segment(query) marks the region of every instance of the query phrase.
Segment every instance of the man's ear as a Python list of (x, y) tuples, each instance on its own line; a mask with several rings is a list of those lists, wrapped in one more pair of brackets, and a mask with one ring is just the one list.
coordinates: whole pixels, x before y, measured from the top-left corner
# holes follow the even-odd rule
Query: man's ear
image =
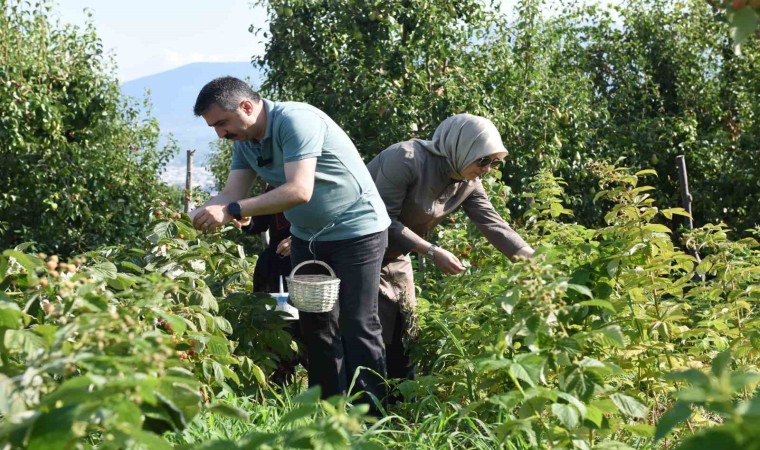
[(249, 115), (253, 114), (254, 110), (254, 105), (252, 101), (248, 99), (244, 99), (240, 102), (239, 106), (242, 110), (244, 112), (248, 115)]

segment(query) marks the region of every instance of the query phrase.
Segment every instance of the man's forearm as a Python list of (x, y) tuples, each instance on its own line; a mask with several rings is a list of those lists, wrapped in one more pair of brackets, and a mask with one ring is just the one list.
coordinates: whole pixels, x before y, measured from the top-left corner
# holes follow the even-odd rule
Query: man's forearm
[(293, 207), (307, 202), (310, 198), (299, 186), (291, 183), (286, 183), (281, 186), (263, 194), (238, 201), (241, 207), (241, 215), (246, 216), (254, 216), (279, 213)]

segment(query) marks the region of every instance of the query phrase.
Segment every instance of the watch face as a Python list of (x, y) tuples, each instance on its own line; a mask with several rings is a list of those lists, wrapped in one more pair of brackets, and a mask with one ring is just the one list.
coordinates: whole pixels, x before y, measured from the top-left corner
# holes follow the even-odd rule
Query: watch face
[(233, 218), (237, 220), (241, 220), (242, 219), (241, 214), (241, 209), (239, 203), (235, 202), (228, 204), (228, 211)]

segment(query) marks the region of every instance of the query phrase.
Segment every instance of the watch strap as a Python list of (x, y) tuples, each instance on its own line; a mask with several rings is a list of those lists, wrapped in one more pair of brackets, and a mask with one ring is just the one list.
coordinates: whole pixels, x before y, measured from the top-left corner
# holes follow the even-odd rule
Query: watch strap
[(431, 244), (428, 248), (425, 253), (426, 257), (432, 260), (434, 258), (435, 254), (435, 250), (438, 246), (435, 244)]
[(241, 209), (241, 208), (238, 202), (233, 202), (228, 204), (227, 209), (228, 213), (236, 220), (242, 220)]

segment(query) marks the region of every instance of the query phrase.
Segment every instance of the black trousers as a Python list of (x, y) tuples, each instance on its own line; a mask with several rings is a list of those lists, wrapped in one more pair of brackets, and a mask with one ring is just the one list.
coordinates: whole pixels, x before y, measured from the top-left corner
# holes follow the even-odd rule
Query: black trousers
[[(333, 395), (347, 393), (351, 382), (356, 378), (352, 393), (362, 391), (366, 394), (359, 400), (373, 405), (367, 393), (371, 394), (381, 401), (385, 399), (387, 390), (383, 378), (386, 374), (385, 353), (378, 314), (378, 295), (381, 263), (387, 244), (387, 230), (382, 232), (345, 240), (315, 242), (313, 246), (315, 256), (310, 253), (307, 241), (292, 237), (291, 256), (293, 267), (301, 262), (315, 258), (330, 265), (340, 280), (339, 297), (334, 310), (324, 313), (299, 312), (300, 324), (309, 362), (309, 387), (321, 385), (322, 397), (327, 398)], [(297, 274), (324, 272), (324, 268), (317, 265), (305, 265)]]
[(378, 301), (379, 313), (384, 332), (386, 328), (391, 331), (384, 334), (384, 343), (386, 351), (387, 379), (410, 380), (416, 380), (416, 367), (411, 360), (408, 352), (403, 343), (403, 338), (408, 326), (409, 326), (405, 320), (398, 303), (381, 295)]

